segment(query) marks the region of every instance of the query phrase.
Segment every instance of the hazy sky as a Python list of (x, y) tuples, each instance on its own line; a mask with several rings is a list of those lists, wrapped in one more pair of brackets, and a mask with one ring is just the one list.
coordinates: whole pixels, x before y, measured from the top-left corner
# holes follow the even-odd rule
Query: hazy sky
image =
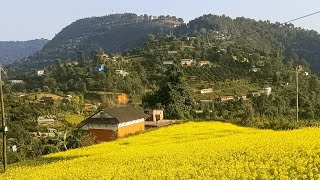
[[(320, 0), (157, 0), (65, 0), (0, 0), (0, 41), (9, 40), (27, 40), (39, 38), (44, 38), (51, 39), (66, 26), (80, 18), (96, 16), (102, 16), (107, 14), (116, 13), (132, 12), (138, 14), (167, 15), (173, 15), (183, 18), (186, 22), (202, 15), (210, 13), (220, 15), (224, 14), (228, 16), (235, 17), (242, 16), (259, 20), (267, 20), (283, 22), (314, 12), (320, 11)], [(295, 25), (308, 29), (313, 29), (320, 32), (320, 13), (311, 17), (294, 22)]]

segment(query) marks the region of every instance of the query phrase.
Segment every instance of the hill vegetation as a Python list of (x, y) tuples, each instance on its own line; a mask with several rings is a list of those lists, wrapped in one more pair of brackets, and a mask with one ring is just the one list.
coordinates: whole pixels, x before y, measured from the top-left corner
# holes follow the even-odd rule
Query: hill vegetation
[(44, 45), (49, 41), (45, 39), (35, 39), (37, 40), (23, 41), (0, 41), (0, 64), (5, 65), (11, 64), (12, 63), (25, 57), (27, 57), (38, 51), (42, 49)]
[(42, 68), (53, 63), (58, 59), (64, 60), (69, 59), (73, 60), (90, 57), (93, 50), (100, 48), (108, 53), (120, 53), (142, 47), (146, 41), (147, 34), (161, 35), (170, 34), (170, 27), (175, 36), (179, 37), (190, 36), (197, 36), (201, 35), (206, 41), (205, 42), (213, 46), (225, 39), (229, 39), (227, 46), (232, 44), (241, 48), (235, 53), (240, 54), (244, 51), (247, 55), (251, 55), (256, 57), (267, 55), (282, 55), (290, 59), (289, 63), (296, 62), (303, 63), (309, 66), (312, 71), (316, 73), (320, 72), (320, 55), (318, 51), (320, 44), (320, 39), (319, 34), (315, 31), (305, 30), (301, 28), (296, 28), (291, 24), (270, 23), (269, 21), (257, 21), (242, 17), (234, 19), (226, 16), (207, 15), (194, 19), (187, 24), (183, 24), (183, 19), (170, 16), (161, 16), (157, 17), (145, 15), (128, 14), (117, 14), (100, 17), (84, 18), (73, 23), (65, 28), (37, 54), (31, 57), (26, 61), (22, 61), (14, 65), (12, 71), (18, 68), (26, 70), (37, 68)]
[(153, 34), (158, 35), (165, 34), (169, 34), (169, 28), (183, 22), (183, 19), (169, 16), (161, 16), (157, 17), (145, 15), (143, 16), (139, 16), (135, 14), (127, 13), (124, 14), (115, 14), (99, 17), (84, 18), (76, 21), (66, 27), (60, 32), (48, 43), (44, 47), (41, 51), (29, 57), (26, 61), (22, 61), (16, 65), (24, 70), (29, 70), (33, 68), (43, 68), (54, 63), (59, 59), (65, 60), (70, 59), (87, 58), (91, 56), (91, 52), (96, 49), (100, 48), (109, 53), (121, 53), (135, 48), (142, 47), (146, 41), (147, 34)]
[[(309, 64), (312, 71), (317, 73), (320, 72), (320, 62), (319, 64), (320, 55), (318, 51), (320, 44), (320, 37), (317, 31), (310, 30), (306, 30), (299, 27), (296, 27), (292, 24), (271, 23), (270, 21), (257, 21), (243, 17), (239, 17), (235, 19), (225, 16), (218, 16), (210, 14), (195, 19), (190, 22), (187, 27), (178, 27), (177, 31), (181, 34), (186, 34), (193, 35), (202, 34), (210, 42), (214, 44), (214, 40), (209, 36), (205, 35), (212, 30), (222, 32), (231, 38), (229, 43), (233, 43), (235, 45), (240, 47), (247, 52), (251, 52), (252, 55), (260, 54), (262, 57), (266, 54), (283, 55), (296, 61), (300, 58), (300, 63), (305, 63)], [(227, 37), (219, 37), (223, 39)]]
[(188, 123), (164, 128), (108, 143), (104, 143), (85, 148), (49, 155), (39, 159), (11, 165), (6, 173), (0, 175), (0, 179), (128, 179), (132, 178), (139, 179), (262, 179), (316, 179), (320, 177), (318, 169), (320, 161), (319, 157), (320, 149), (319, 128), (311, 128), (289, 131), (258, 130), (249, 128), (238, 127), (230, 124), (202, 122), (203, 123)]

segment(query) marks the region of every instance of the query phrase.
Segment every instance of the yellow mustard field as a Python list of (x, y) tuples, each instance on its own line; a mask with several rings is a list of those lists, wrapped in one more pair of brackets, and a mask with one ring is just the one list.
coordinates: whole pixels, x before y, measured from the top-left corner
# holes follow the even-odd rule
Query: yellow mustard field
[(287, 131), (258, 130), (249, 128), (239, 127), (229, 124), (213, 122), (189, 123), (167, 127), (112, 142), (105, 143), (85, 148), (54, 154), (35, 160), (11, 165), (5, 174), (0, 175), (0, 179), (26, 179), (30, 180), (43, 179), (125, 179), (320, 179), (320, 128), (308, 128), (299, 130)]

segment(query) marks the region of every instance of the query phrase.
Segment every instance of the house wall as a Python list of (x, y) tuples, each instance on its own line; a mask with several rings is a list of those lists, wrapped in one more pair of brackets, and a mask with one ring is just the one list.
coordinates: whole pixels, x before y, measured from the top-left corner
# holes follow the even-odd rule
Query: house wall
[(164, 117), (163, 110), (153, 110), (152, 115), (152, 121), (156, 121), (157, 119), (156, 120), (156, 115), (159, 115), (160, 117), (159, 121), (160, 120), (163, 120)]
[(157, 120), (156, 116), (159, 116), (160, 117), (159, 120), (163, 120), (164, 119), (164, 115), (163, 110), (145, 110), (145, 113), (151, 116), (145, 121), (155, 121)]
[(110, 141), (114, 139), (115, 137), (115, 131), (111, 130), (99, 129), (90, 129), (89, 131), (94, 137), (96, 141)]
[(119, 137), (123, 137), (137, 132), (142, 131), (145, 129), (144, 119), (140, 119), (132, 121), (123, 123), (115, 124), (111, 124), (93, 123), (89, 123), (80, 128), (83, 130), (89, 130), (90, 133), (95, 136), (95, 140), (100, 141), (109, 141), (114, 140), (115, 136)]
[(145, 125), (144, 121), (142, 122), (126, 126), (119, 127), (118, 130), (118, 135), (119, 139), (120, 137), (124, 137), (130, 134), (136, 133), (137, 132), (144, 131), (145, 129)]

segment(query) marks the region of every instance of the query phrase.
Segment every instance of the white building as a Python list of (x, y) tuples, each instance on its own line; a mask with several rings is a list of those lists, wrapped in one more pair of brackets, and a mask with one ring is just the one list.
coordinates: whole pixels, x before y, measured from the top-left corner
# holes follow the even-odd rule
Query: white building
[(22, 80), (10, 80), (10, 83), (15, 84), (21, 84), (25, 82)]
[(37, 76), (43, 76), (44, 74), (44, 70), (41, 70), (37, 71)]
[(178, 51), (168, 51), (168, 54), (171, 55), (178, 54)]
[(249, 72), (255, 72), (255, 73), (261, 70), (259, 69), (261, 68), (258, 68), (254, 67), (250, 69)]
[(207, 89), (201, 89), (200, 92), (202, 94), (206, 94), (214, 92), (213, 91), (213, 89), (211, 88)]
[(172, 61), (163, 61), (163, 63), (162, 61), (163, 65), (173, 65), (175, 63)]
[(38, 124), (39, 125), (53, 125), (55, 121), (54, 119), (39, 119), (37, 120)]
[(192, 66), (194, 63), (195, 62), (191, 59), (182, 59), (180, 60), (181, 62), (181, 66)]
[(264, 87), (266, 88), (262, 88), (264, 89), (262, 90), (264, 94), (268, 96), (271, 95), (272, 91), (272, 88), (270, 87)]

